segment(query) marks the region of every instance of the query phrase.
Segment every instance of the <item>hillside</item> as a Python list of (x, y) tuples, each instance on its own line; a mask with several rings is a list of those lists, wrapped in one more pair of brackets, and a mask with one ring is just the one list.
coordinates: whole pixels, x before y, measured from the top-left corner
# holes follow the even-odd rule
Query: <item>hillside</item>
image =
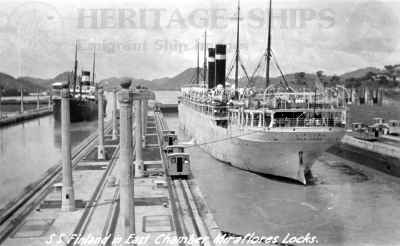
[[(274, 77), (270, 78), (270, 84), (280, 84), (278, 83), (284, 84), (286, 79), (289, 86), (293, 88), (304, 87), (312, 88), (315, 87), (315, 83), (317, 76), (314, 74), (310, 74), (304, 73), (304, 77), (296, 81), (296, 74), (289, 74), (285, 75), (285, 80), (281, 77)], [(264, 88), (265, 86), (266, 81), (265, 77), (258, 77), (254, 78), (254, 80), (255, 84), (253, 85), (258, 88)], [(241, 81), (240, 86), (242, 86), (246, 85), (247, 81), (248, 80), (242, 78)]]
[(383, 70), (373, 67), (366, 67), (368, 68), (357, 69), (357, 70), (342, 74), (340, 77), (345, 80), (345, 79), (356, 78), (361, 78), (365, 76), (369, 73), (371, 72), (374, 73), (378, 73), (383, 71)]
[[(188, 84), (193, 80), (194, 81), (196, 72), (196, 68), (189, 68), (173, 77), (169, 78), (170, 77), (159, 78), (161, 79), (148, 80), (131, 78), (133, 82), (131, 86), (136, 86), (141, 85), (153, 90), (179, 90), (184, 84)], [(110, 90), (115, 88), (119, 88), (120, 83), (128, 77), (115, 78), (117, 77), (113, 77), (101, 80), (100, 83), (106, 90)], [(203, 70), (201, 68), (200, 73), (202, 74)]]
[[(189, 68), (184, 71), (180, 73), (173, 77), (166, 77), (158, 79), (149, 80), (130, 78), (133, 81), (132, 86), (142, 85), (154, 90), (179, 90), (183, 85), (193, 83), (196, 77), (196, 68)], [(289, 86), (293, 88), (300, 88), (304, 87), (313, 88), (316, 86), (317, 78), (317, 74), (299, 73), (285, 74), (285, 78)], [(128, 78), (126, 77), (117, 78), (115, 77), (104, 79), (99, 82), (108, 90), (115, 88), (119, 88), (119, 84), (124, 80)], [(258, 76), (253, 79), (253, 86), (260, 88), (265, 88), (265, 77)], [(332, 83), (332, 79), (341, 79), (337, 76), (328, 76), (324, 75), (319, 79), (324, 83)], [(281, 83), (284, 84), (284, 79), (281, 77), (273, 77), (269, 80), (271, 84), (277, 84)], [(244, 87), (248, 85), (248, 78), (243, 77), (239, 79), (239, 86)], [(227, 83), (233, 84), (234, 80), (231, 78), (227, 79)], [(200, 69), (200, 74), (202, 74), (204, 70)]]
[(39, 86), (37, 87), (47, 88), (47, 89), (51, 87), (51, 84), (55, 82), (66, 81), (68, 80), (68, 76), (70, 76), (71, 79), (73, 77), (73, 73), (71, 72), (64, 72), (57, 75), (53, 78), (49, 79), (44, 79), (32, 77), (19, 77), (18, 80), (26, 81), (27, 82)]
[[(116, 77), (112, 77), (100, 81), (99, 83), (107, 90), (112, 90), (118, 88), (120, 88), (120, 84), (123, 80), (130, 79), (132, 78), (126, 77), (122, 77), (118, 78)], [(135, 80), (134, 78), (133, 80)]]
[[(166, 77), (157, 79), (149, 80), (125, 77), (113, 77), (101, 80), (99, 83), (104, 86), (106, 90), (111, 90), (115, 88), (119, 88), (121, 81), (128, 79), (132, 79), (132, 86), (142, 85), (154, 90), (179, 90), (183, 85), (195, 82), (196, 76), (196, 68), (189, 68), (172, 77)], [(329, 85), (334, 85), (338, 83), (342, 83), (349, 79), (355, 78), (361, 80), (370, 72), (377, 73), (384, 70), (372, 67), (368, 67), (366, 68), (358, 69), (338, 76), (334, 75), (326, 75), (320, 74), (319, 77), (315, 74), (303, 73), (294, 73), (285, 75), (285, 78), (289, 86), (293, 88), (301, 88), (303, 87), (314, 88), (317, 81), (321, 81), (322, 84)], [(18, 89), (22, 87), (26, 88), (30, 93), (36, 89), (47, 90), (50, 88), (51, 84), (57, 81), (67, 81), (69, 75), (72, 79), (72, 72), (63, 72), (50, 79), (45, 79), (30, 77), (25, 77), (15, 78), (4, 73), (0, 73), (0, 87), (6, 88), (3, 92), (4, 95), (16, 95)], [(265, 88), (265, 77), (258, 76), (254, 78), (253, 85), (259, 88)], [(282, 77), (274, 77), (270, 79), (271, 84), (285, 83)], [(239, 81), (239, 86), (243, 87), (248, 85), (248, 79), (243, 77)], [(232, 84), (235, 82), (230, 78), (227, 82)], [(201, 69), (199, 74), (203, 75), (203, 70)], [(374, 83), (372, 80), (368, 83)]]
[[(189, 68), (184, 71), (180, 73), (173, 77), (167, 77), (158, 79), (150, 80), (139, 79), (131, 78), (133, 82), (132, 86), (142, 85), (154, 90), (179, 90), (183, 85), (193, 83), (196, 77), (196, 68)], [(305, 74), (304, 80), (304, 84), (299, 84), (295, 82), (295, 74), (289, 74), (285, 76), (285, 77), (291, 87), (305, 87), (303, 86), (313, 87), (316, 79), (316, 75), (309, 74)], [(115, 88), (119, 88), (119, 84), (128, 77), (115, 78), (117, 77), (112, 77), (99, 81), (104, 86), (106, 90), (110, 90)], [(254, 79), (256, 87), (263, 88), (265, 85), (265, 77), (255, 77)], [(248, 84), (247, 78), (240, 78), (239, 83), (240, 88)], [(271, 78), (271, 83), (276, 84), (284, 80), (280, 77)], [(228, 79), (227, 82), (233, 84), (235, 80), (231, 79)], [(201, 68), (200, 73), (202, 74), (203, 70)]]
[(0, 87), (2, 90), (2, 95), (7, 96), (14, 96), (19, 95), (19, 92), (20, 88), (24, 88), (25, 90), (24, 94), (29, 94), (27, 93), (32, 92), (38, 89), (40, 90), (44, 90), (46, 88), (42, 86), (37, 84), (36, 84), (29, 80), (22, 78), (17, 79), (9, 75), (4, 73), (0, 73)]

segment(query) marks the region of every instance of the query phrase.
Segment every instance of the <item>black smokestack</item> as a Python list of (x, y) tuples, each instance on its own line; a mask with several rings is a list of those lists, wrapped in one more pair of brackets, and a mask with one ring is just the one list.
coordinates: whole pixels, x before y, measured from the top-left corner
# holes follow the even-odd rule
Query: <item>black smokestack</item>
[(225, 88), (225, 80), (226, 60), (226, 45), (222, 44), (217, 44), (216, 47), (216, 54), (215, 56), (216, 60), (215, 64), (216, 70), (216, 75), (215, 77), (216, 81), (216, 85), (220, 84), (224, 86)]
[(208, 88), (210, 89), (214, 88), (216, 84), (215, 83), (215, 48), (208, 48)]

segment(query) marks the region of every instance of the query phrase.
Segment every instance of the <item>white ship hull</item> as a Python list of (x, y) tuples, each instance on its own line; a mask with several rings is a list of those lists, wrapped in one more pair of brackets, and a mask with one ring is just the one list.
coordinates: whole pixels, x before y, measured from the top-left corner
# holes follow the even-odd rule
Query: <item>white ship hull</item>
[(339, 142), (345, 133), (345, 129), (337, 127), (290, 128), (252, 129), (241, 129), (233, 127), (224, 128), (216, 125), (215, 121), (208, 115), (199, 112), (186, 105), (181, 103), (179, 106), (179, 115), (180, 127), (188, 134), (195, 139), (196, 143), (207, 152), (215, 158), (221, 161), (229, 163), (234, 166), (249, 171), (294, 179), (306, 184), (307, 177), (311, 176), (311, 168), (316, 159), (331, 146)]

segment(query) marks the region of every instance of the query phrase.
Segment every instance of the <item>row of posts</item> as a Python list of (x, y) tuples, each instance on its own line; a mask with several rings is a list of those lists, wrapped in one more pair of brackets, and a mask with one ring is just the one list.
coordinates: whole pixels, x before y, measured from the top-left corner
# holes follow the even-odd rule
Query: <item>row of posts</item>
[[(155, 98), (154, 93), (144, 89), (134, 90), (123, 89), (119, 94), (120, 114), (120, 171), (120, 219), (122, 219), (124, 227), (123, 232), (124, 237), (127, 238), (135, 232), (134, 201), (134, 186), (133, 177), (140, 178), (144, 176), (144, 165), (142, 148), (145, 147), (145, 137), (147, 121), (148, 100), (154, 100)], [(133, 144), (132, 133), (133, 135), (133, 124), (132, 117), (133, 107), (134, 105), (135, 119), (135, 125), (134, 130), (135, 140), (135, 144)], [(133, 167), (133, 145), (135, 145), (135, 158), (134, 169)]]
[[(24, 98), (23, 89), (20, 89), (20, 113), (22, 113), (25, 111), (24, 108)], [(0, 88), (0, 119), (3, 118), (2, 103), (2, 92)], [(40, 108), (40, 96), (39, 91), (37, 91), (36, 110), (39, 110)], [(51, 109), (52, 105), (52, 98), (50, 94), (48, 102), (48, 108)]]
[[(138, 178), (143, 177), (144, 173), (142, 150), (145, 145), (145, 137), (147, 121), (148, 107), (148, 100), (155, 100), (155, 94), (146, 89), (132, 90), (124, 87), (118, 94), (118, 98), (120, 109), (120, 121), (119, 134), (120, 154), (118, 166), (120, 164), (120, 218), (124, 227), (124, 236), (127, 238), (135, 232), (134, 203), (134, 177)], [(62, 201), (62, 211), (73, 211), (75, 208), (75, 204), (72, 173), (71, 146), (70, 133), (70, 97), (68, 89), (62, 89), (61, 116), (63, 178)], [(98, 160), (106, 160), (104, 146), (104, 90), (98, 87)], [(112, 140), (118, 140), (117, 103), (117, 92), (115, 89), (113, 93), (112, 128)], [(135, 163), (133, 163), (133, 146), (135, 145), (136, 157)], [(133, 125), (133, 104), (134, 102), (135, 122), (135, 128)], [(133, 130), (134, 128), (135, 144), (133, 141)]]
[(374, 88), (363, 87), (359, 88), (351, 88), (349, 97), (350, 96), (349, 100), (354, 104), (358, 105), (362, 104), (373, 105), (383, 105), (384, 96), (384, 92), (383, 88)]
[[(24, 98), (23, 89), (20, 89), (20, 113), (23, 113), (25, 111), (24, 108)], [(37, 89), (36, 98), (36, 109), (39, 110), (40, 108), (40, 95), (38, 90)], [(0, 89), (0, 119), (2, 116), (2, 93)], [(51, 107), (51, 94), (49, 97), (48, 106), (50, 110)]]
[[(21, 87), (20, 92), (20, 113), (23, 113), (24, 111), (24, 97), (23, 90)], [(37, 90), (36, 93), (36, 110), (39, 110), (40, 108), (40, 97), (39, 90)], [(49, 99), (48, 104), (49, 110), (51, 107), (51, 95), (49, 95)], [(1, 100), (0, 103), (1, 105)], [(0, 112), (1, 114), (1, 109)], [(1, 99), (1, 95), (0, 97)]]

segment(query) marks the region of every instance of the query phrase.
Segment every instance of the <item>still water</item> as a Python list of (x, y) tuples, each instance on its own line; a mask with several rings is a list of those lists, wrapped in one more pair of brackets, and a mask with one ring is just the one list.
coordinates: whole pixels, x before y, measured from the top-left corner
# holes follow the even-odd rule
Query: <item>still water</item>
[[(214, 159), (197, 146), (186, 149), (190, 154), (192, 162), (192, 172), (221, 230), (240, 235), (245, 235), (253, 232), (257, 235), (270, 236), (279, 236), (280, 240), (284, 239), (287, 235), (294, 236), (302, 236), (308, 233), (317, 237), (318, 245), (400, 245), (400, 179), (379, 172), (328, 153), (324, 153), (315, 164), (313, 168), (313, 173), (317, 178), (316, 184), (307, 186), (300, 185), (289, 181), (243, 171)], [(166, 120), (170, 129), (179, 130), (178, 115), (167, 115)], [(192, 141), (180, 131), (178, 131), (180, 141)]]
[[(400, 179), (392, 177), (328, 153), (324, 154), (314, 165), (313, 171), (318, 180), (315, 185), (304, 186), (243, 171), (215, 160), (198, 147), (188, 148), (192, 161), (192, 170), (199, 186), (220, 228), (225, 231), (242, 235), (253, 232), (259, 235), (272, 236), (279, 235), (281, 239), (289, 233), (293, 235), (304, 235), (308, 233), (318, 237), (318, 245), (400, 245)], [(22, 124), (0, 129), (0, 207), (19, 194), (25, 186), (39, 178), (45, 170), (57, 163), (60, 157), (60, 129), (54, 121), (52, 115)], [(92, 132), (96, 130), (97, 122), (86, 122), (72, 125), (71, 132), (73, 145), (77, 144)], [(177, 92), (165, 91), (156, 93), (157, 98), (166, 103), (176, 103)], [(177, 115), (168, 115), (166, 119), (170, 129), (179, 129)], [(111, 115), (110, 110), (113, 102), (108, 94), (107, 117)], [(179, 140), (184, 141), (190, 140), (179, 131)]]
[[(18, 196), (26, 186), (35, 181), (49, 168), (56, 164), (60, 160), (61, 152), (61, 131), (60, 124), (55, 121), (52, 115), (47, 116), (8, 127), (0, 128), (0, 209), (12, 199)], [(84, 139), (97, 129), (97, 121), (74, 123), (71, 126), (71, 137), (72, 147), (76, 146)], [(107, 114), (106, 121), (110, 119), (112, 104), (112, 95), (106, 92), (107, 104)]]

